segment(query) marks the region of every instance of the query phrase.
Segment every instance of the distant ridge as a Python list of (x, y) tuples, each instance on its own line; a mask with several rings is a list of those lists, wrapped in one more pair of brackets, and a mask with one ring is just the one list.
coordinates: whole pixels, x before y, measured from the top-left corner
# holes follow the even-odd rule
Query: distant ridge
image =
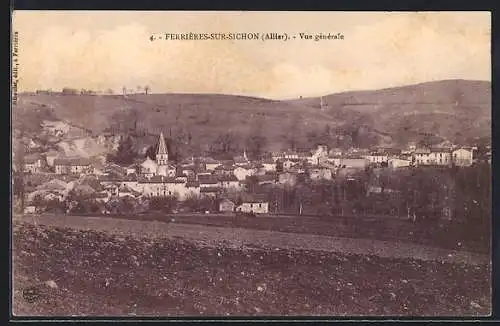
[(463, 142), (478, 137), (491, 137), (491, 83), (486, 81), (462, 80), (443, 80), (369, 91), (351, 91), (323, 96), (324, 109), (320, 111), (321, 97), (314, 97), (283, 101), (238, 95), (210, 94), (175, 94), (117, 95), (19, 94), (19, 104), (13, 113), (14, 127), (30, 119), (43, 119), (43, 114), (33, 115), (44, 108), (54, 118), (85, 127), (95, 134), (101, 133), (113, 126), (121, 127), (125, 130), (130, 129), (130, 117), (124, 117), (128, 111), (136, 111), (139, 130), (151, 132), (158, 130), (182, 130), (190, 133), (194, 142), (203, 147), (225, 132), (238, 132), (244, 139), (252, 128), (260, 128), (262, 135), (268, 139), (269, 150), (288, 148), (287, 137), (295, 133), (298, 138), (305, 139), (306, 133), (324, 130), (327, 125), (334, 128), (341, 126), (363, 127), (367, 137), (375, 137), (380, 144), (395, 145), (416, 139), (422, 134), (431, 134), (440, 139)]

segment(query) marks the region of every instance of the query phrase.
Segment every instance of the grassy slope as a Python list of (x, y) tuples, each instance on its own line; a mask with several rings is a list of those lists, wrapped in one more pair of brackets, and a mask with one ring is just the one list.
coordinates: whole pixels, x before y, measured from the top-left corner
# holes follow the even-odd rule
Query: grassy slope
[(350, 124), (363, 123), (376, 135), (389, 135), (387, 141), (407, 142), (422, 132), (430, 132), (451, 140), (461, 141), (458, 131), (465, 137), (490, 136), (491, 87), (489, 82), (456, 80), (450, 80), (379, 90), (333, 94), (325, 97), (329, 108), (323, 112), (318, 110), (319, 98), (311, 98), (288, 101), (276, 101), (251, 97), (210, 94), (163, 94), (119, 96), (61, 95), (20, 95), (20, 108), (14, 110), (14, 121), (27, 121), (20, 113), (44, 106), (56, 117), (86, 128), (98, 135), (112, 124), (131, 125), (131, 118), (117, 118), (117, 111), (135, 109), (138, 113), (138, 128), (157, 134), (160, 129), (167, 131), (171, 128), (183, 128), (191, 133), (195, 142), (205, 144), (224, 132), (230, 130), (239, 132), (243, 141), (250, 128), (261, 127), (264, 135), (269, 139), (270, 149), (287, 147), (284, 141), (285, 135), (295, 132), (300, 136), (309, 130), (322, 130), (326, 124), (333, 126), (344, 123)]
[[(154, 94), (150, 95), (132, 95), (126, 98), (119, 96), (59, 95), (44, 95), (22, 96), (23, 110), (29, 110), (34, 107), (44, 105), (52, 109), (55, 115), (61, 119), (89, 129), (95, 134), (100, 133), (112, 124), (118, 122), (117, 113), (125, 109), (135, 109), (138, 113), (138, 128), (151, 133), (157, 133), (160, 129), (167, 133), (170, 128), (176, 129), (181, 127), (191, 132), (193, 138), (203, 143), (221, 134), (230, 130), (239, 132), (244, 136), (251, 128), (262, 127), (263, 132), (268, 138), (271, 144), (279, 146), (286, 134), (290, 132), (288, 126), (294, 120), (303, 125), (305, 129), (316, 129), (325, 125), (325, 115), (312, 108), (302, 107), (284, 102), (249, 97), (208, 94)], [(124, 119), (123, 124), (130, 125), (130, 119)]]
[[(328, 106), (327, 113), (334, 117), (339, 117), (343, 115), (352, 116), (354, 112), (361, 116), (374, 128), (380, 131), (390, 133), (394, 139), (404, 139), (405, 141), (420, 132), (434, 133), (448, 139), (459, 140), (455, 133), (460, 132), (467, 137), (489, 137), (491, 132), (491, 83), (484, 81), (453, 80), (436, 81), (407, 86), (371, 91), (358, 91), (327, 95), (323, 98)], [(290, 101), (303, 106), (318, 107), (320, 102), (319, 98), (306, 98)]]

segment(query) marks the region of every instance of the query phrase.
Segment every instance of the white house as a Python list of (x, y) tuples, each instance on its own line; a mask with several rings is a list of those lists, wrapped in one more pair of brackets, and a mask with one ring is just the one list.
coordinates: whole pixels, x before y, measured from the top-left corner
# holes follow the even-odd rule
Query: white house
[(219, 212), (233, 212), (235, 208), (235, 206), (234, 202), (226, 198), (223, 198), (219, 203)]
[(263, 170), (266, 172), (272, 172), (276, 171), (276, 163), (271, 159), (267, 159), (269, 160), (264, 160), (262, 163)]
[(24, 209), (24, 214), (35, 214), (37, 210), (35, 206), (26, 206)]
[(411, 165), (411, 161), (410, 159), (396, 158), (391, 158), (390, 160), (389, 158), (388, 165), (389, 167), (395, 169), (404, 167), (408, 167)]
[(418, 149), (414, 152), (415, 164), (416, 166), (423, 165), (429, 165), (448, 166), (452, 163), (451, 156), (451, 151), (444, 149)]
[(137, 170), (135, 164), (133, 164), (129, 166), (126, 169), (126, 174), (128, 175), (137, 173)]
[(328, 150), (327, 146), (323, 145), (319, 145), (314, 153), (309, 157), (308, 158), (308, 162), (311, 164), (319, 165), (327, 161), (328, 157)]
[(287, 151), (283, 153), (282, 157), (285, 159), (294, 160), (298, 160), (299, 158), (299, 153), (298, 153), (294, 151)]
[(365, 157), (369, 162), (371, 164), (377, 164), (388, 163), (389, 158), (387, 154), (379, 153), (372, 153), (370, 154), (365, 156)]
[(66, 158), (64, 159), (55, 159), (54, 162), (55, 173), (60, 174), (90, 174), (94, 172), (90, 160), (83, 158)]
[(471, 166), (473, 163), (473, 149), (469, 148), (463, 148), (465, 147), (454, 150), (452, 153), (452, 159), (454, 164), (458, 166)]
[(244, 201), (242, 204), (236, 207), (236, 211), (248, 213), (261, 214), (265, 214), (269, 213), (269, 202), (265, 201)]
[(205, 165), (205, 169), (209, 171), (213, 171), (222, 164), (218, 161), (212, 158), (207, 158), (203, 160), (203, 162)]
[(233, 173), (239, 181), (247, 180), (246, 179), (247, 177), (255, 174), (256, 172), (257, 171), (253, 168), (249, 166), (237, 166), (233, 171)]
[(43, 167), (44, 167), (44, 162), (41, 158), (37, 157), (26, 157), (24, 161), (24, 172), (33, 173), (37, 173), (41, 172)]
[(175, 196), (181, 201), (192, 195), (199, 195), (200, 191), (199, 186), (197, 182), (186, 182), (180, 181), (162, 176), (157, 175), (147, 180), (143, 180), (138, 183), (143, 185), (143, 195), (150, 197), (154, 197)]

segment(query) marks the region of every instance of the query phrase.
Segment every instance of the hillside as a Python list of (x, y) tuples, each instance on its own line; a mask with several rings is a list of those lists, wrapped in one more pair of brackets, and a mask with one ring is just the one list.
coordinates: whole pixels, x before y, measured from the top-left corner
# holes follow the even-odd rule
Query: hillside
[[(357, 91), (326, 95), (323, 99), (326, 107), (324, 112), (334, 118), (342, 118), (361, 121), (380, 132), (390, 134), (393, 139), (403, 143), (409, 140), (416, 139), (420, 133), (428, 133), (457, 142), (463, 142), (470, 138), (491, 136), (491, 83), (486, 81), (452, 80), (443, 80), (393, 88), (370, 91)], [(320, 109), (320, 98), (305, 98), (289, 101), (298, 105)]]
[(239, 96), (208, 94), (163, 94), (120, 96), (104, 95), (65, 95), (59, 94), (47, 95), (21, 95), (18, 108), (14, 108), (14, 126), (21, 124), (28, 125), (29, 131), (36, 132), (36, 126), (44, 120), (59, 119), (88, 130), (88, 135), (96, 136), (103, 133), (125, 132), (133, 129), (145, 137), (159, 134), (160, 129), (164, 131), (168, 138), (171, 129), (174, 134), (190, 134), (194, 143), (204, 146), (210, 143), (218, 136), (224, 133), (233, 132), (239, 135), (239, 143), (243, 142), (251, 130), (257, 130), (268, 139), (268, 144), (271, 149), (286, 147), (282, 142), (291, 132), (291, 123), (296, 124), (294, 132), (313, 130), (323, 127), (327, 123), (335, 123), (328, 116), (313, 108), (303, 107), (281, 101)]
[(54, 94), (20, 95), (18, 107), (13, 110), (13, 128), (19, 130), (21, 126), (30, 133), (35, 135), (40, 132), (43, 121), (64, 121), (84, 137), (95, 137), (103, 135), (134, 133), (139, 148), (154, 142), (161, 129), (169, 139), (176, 138), (178, 143), (202, 151), (207, 150), (220, 135), (232, 133), (233, 147), (242, 149), (251, 135), (265, 136), (266, 140), (265, 149), (274, 150), (289, 148), (292, 141), (299, 148), (313, 147), (316, 142), (325, 142), (332, 146), (341, 146), (404, 145), (408, 141), (422, 140), (424, 134), (433, 134), (436, 142), (446, 139), (460, 143), (466, 143), (477, 137), (491, 138), (491, 83), (481, 81), (447, 80), (380, 90), (348, 92), (328, 95), (323, 98), (327, 108), (319, 110), (320, 98), (314, 98), (283, 101), (241, 96), (209, 94), (159, 94), (122, 96), (118, 95), (72, 95)]

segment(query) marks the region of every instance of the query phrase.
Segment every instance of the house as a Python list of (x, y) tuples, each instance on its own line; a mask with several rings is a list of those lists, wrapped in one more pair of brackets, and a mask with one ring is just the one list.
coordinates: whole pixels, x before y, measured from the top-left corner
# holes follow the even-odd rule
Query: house
[(95, 162), (93, 165), (93, 169), (92, 173), (99, 176), (104, 175), (106, 174), (104, 164), (103, 164), (100, 162)]
[(24, 172), (31, 173), (37, 173), (41, 172), (44, 166), (44, 161), (39, 157), (26, 157), (24, 161)]
[(234, 211), (236, 206), (234, 202), (228, 199), (224, 198), (219, 203), (219, 211), (222, 212), (232, 212)]
[(183, 160), (180, 164), (179, 164), (181, 168), (189, 168), (194, 169), (195, 164), (196, 162), (193, 156), (192, 158)]
[(176, 196), (178, 200), (182, 201), (189, 197), (193, 195), (198, 195), (200, 191), (199, 184), (195, 181), (189, 181), (185, 182), (181, 180), (176, 180), (173, 178), (166, 177), (161, 175), (157, 175), (147, 179), (142, 180), (138, 183), (143, 186), (143, 194), (149, 197), (153, 197)]
[(341, 158), (339, 161), (338, 165), (342, 168), (359, 169), (363, 169), (367, 167), (368, 166), (368, 162), (369, 161), (364, 158), (360, 158), (353, 157), (349, 158)]
[(426, 165), (449, 166), (452, 162), (451, 157), (451, 153), (448, 149), (432, 148), (434, 149), (425, 148), (415, 149), (414, 156), (414, 161), (416, 166)]
[(270, 173), (266, 174), (257, 176), (257, 181), (259, 185), (272, 184), (276, 184), (277, 179), (277, 175), (274, 173)]
[(328, 158), (328, 150), (327, 146), (323, 145), (318, 145), (318, 146), (315, 152), (309, 157), (308, 158), (309, 163), (312, 164), (319, 165), (325, 162)]
[(245, 150), (242, 156), (237, 156), (233, 158), (234, 164), (238, 166), (239, 165), (245, 165), (249, 163), (250, 162), (247, 157), (246, 152)]
[(332, 173), (330, 169), (323, 167), (314, 167), (316, 168), (311, 168), (309, 171), (309, 176), (311, 180), (331, 180), (332, 178)]
[(136, 165), (134, 164), (127, 166), (126, 169), (126, 173), (127, 175), (131, 174), (135, 174), (137, 171)]
[(201, 176), (201, 174), (198, 178), (198, 181), (200, 185), (200, 188), (215, 187), (217, 187), (218, 181), (216, 177), (212, 176)]
[(227, 175), (219, 176), (217, 179), (217, 186), (224, 189), (239, 189), (240, 187), (239, 181), (234, 174), (232, 175)]
[(276, 171), (276, 163), (271, 159), (267, 159), (262, 162), (262, 167), (265, 172), (272, 172)]
[(200, 170), (196, 172), (196, 176), (195, 176), (197, 180), (201, 177), (201, 178), (205, 177), (212, 176), (212, 172), (204, 170)]
[(28, 147), (31, 149), (37, 149), (41, 147), (39, 143), (38, 143), (34, 140), (33, 139), (29, 139)]
[(180, 174), (176, 176), (175, 179), (177, 181), (187, 182), (188, 178), (188, 176), (183, 174)]
[(117, 193), (118, 197), (128, 197), (135, 198), (140, 196), (140, 193), (136, 191), (133, 190), (125, 185), (121, 185), (118, 189)]
[(298, 159), (286, 159), (282, 162), (283, 168), (283, 170), (289, 170), (295, 165), (299, 162)]
[(200, 189), (200, 196), (205, 197), (212, 197), (212, 198), (216, 197), (220, 190), (218, 187), (203, 187), (201, 188)]
[(427, 148), (420, 148), (414, 150), (413, 154), (415, 165), (428, 165), (429, 163), (431, 150)]
[(59, 154), (57, 152), (53, 151), (49, 151), (45, 156), (46, 158), (46, 162), (48, 166), (53, 167), (54, 165), (54, 160), (58, 158)]
[(238, 180), (241, 181), (245, 180), (248, 176), (254, 175), (256, 172), (254, 168), (247, 165), (245, 166), (240, 166), (236, 167), (233, 171), (233, 173)]
[(225, 175), (229, 176), (234, 174), (235, 167), (231, 165), (219, 165), (213, 170), (214, 174), (219, 175), (217, 176)]
[(218, 161), (210, 157), (206, 158), (205, 157), (202, 161), (203, 164), (205, 164), (205, 169), (209, 171), (213, 171), (214, 170), (219, 166), (222, 164)]
[(184, 167), (180, 169), (181, 174), (185, 175), (189, 177), (193, 177), (194, 178), (196, 176), (195, 169), (194, 167), (188, 166), (189, 167)]
[(389, 159), (387, 154), (381, 153), (370, 153), (370, 154), (363, 156), (368, 160), (369, 164), (373, 164), (380, 165), (378, 164), (388, 163), (388, 161)]
[(411, 159), (403, 158), (391, 158), (390, 160), (389, 158), (388, 165), (389, 167), (395, 169), (401, 168), (408, 167), (411, 165)]
[(272, 152), (271, 157), (272, 161), (276, 163), (279, 159), (283, 159), (284, 157), (283, 153), (279, 152)]
[(241, 212), (247, 213), (262, 214), (268, 214), (269, 212), (269, 202), (265, 200), (259, 200), (255, 199), (257, 200), (244, 200), (241, 205), (240, 205), (236, 207), (236, 211)]
[(294, 151), (289, 150), (289, 151), (284, 152), (282, 156), (284, 159), (293, 160), (299, 160), (299, 153), (298, 153)]
[(129, 188), (137, 192), (143, 192), (143, 187), (141, 183), (139, 182), (140, 178), (135, 174), (130, 174), (122, 178), (120, 178), (120, 181), (121, 185)]
[(114, 163), (109, 163), (105, 165), (104, 170), (105, 173), (108, 174), (123, 176), (127, 175), (126, 174), (126, 169)]
[(452, 152), (452, 157), (453, 163), (457, 166), (463, 166), (461, 167), (471, 166), (473, 163), (473, 149), (471, 148), (467, 148), (463, 147), (458, 149), (457, 149)]
[(98, 192), (94, 194), (93, 194), (92, 198), (97, 202), (100, 203), (104, 203), (108, 202), (111, 198), (110, 194), (106, 191), (100, 191), (102, 192)]
[(433, 165), (444, 166), (450, 166), (452, 163), (452, 154), (450, 149), (442, 148), (433, 148), (435, 149), (431, 149), (431, 151), (430, 160)]
[(33, 214), (37, 213), (37, 210), (35, 206), (26, 206), (24, 209), (24, 214)]
[(90, 174), (94, 172), (90, 160), (83, 158), (60, 158), (54, 160), (55, 173), (60, 174)]
[(297, 175), (289, 172), (283, 172), (285, 173), (280, 173), (278, 177), (278, 183), (283, 185), (290, 186), (294, 186), (297, 182)]
[(343, 151), (339, 148), (335, 148), (329, 151), (329, 156), (332, 157), (341, 156), (343, 155)]

